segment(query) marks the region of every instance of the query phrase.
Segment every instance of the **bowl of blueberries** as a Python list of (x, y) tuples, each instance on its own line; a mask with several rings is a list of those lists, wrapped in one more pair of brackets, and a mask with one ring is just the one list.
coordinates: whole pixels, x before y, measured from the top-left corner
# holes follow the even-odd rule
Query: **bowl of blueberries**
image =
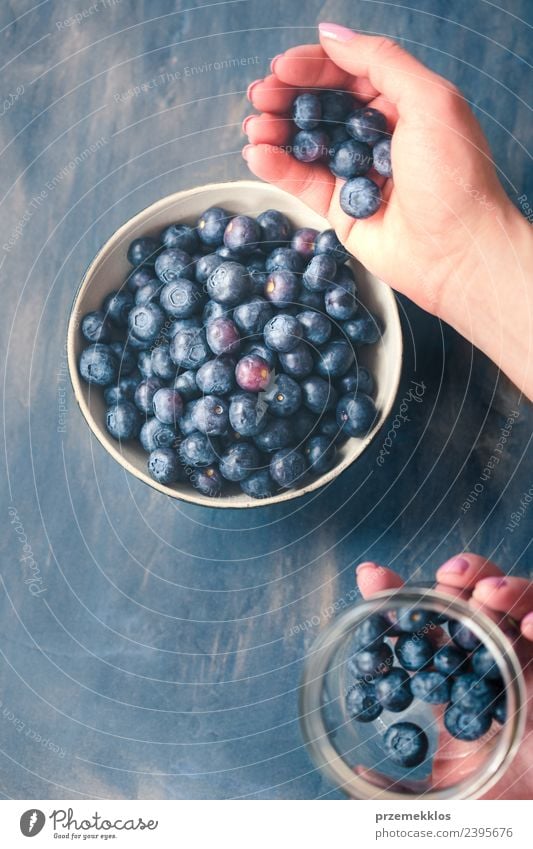
[(427, 800), (480, 798), (497, 782), (518, 750), (525, 727), (527, 697), (522, 670), (510, 639), (484, 613), (472, 609), (466, 602), (432, 589), (406, 586), (396, 591), (382, 591), (350, 608), (319, 634), (307, 657), (300, 692), (300, 713), (302, 730), (310, 756), (331, 781), (353, 799), (401, 799), (421, 797)]
[(89, 266), (75, 299), (67, 333), (69, 370), (77, 402), (92, 431), (111, 456), (133, 475), (165, 494), (201, 505), (242, 508), (282, 502), (329, 484), (361, 455), (389, 414), (397, 392), (402, 362), (402, 334), (395, 296), (387, 285), (370, 274), (348, 254), (324, 219), (295, 198), (272, 186), (252, 180), (201, 186), (164, 197), (129, 220), (106, 243)]

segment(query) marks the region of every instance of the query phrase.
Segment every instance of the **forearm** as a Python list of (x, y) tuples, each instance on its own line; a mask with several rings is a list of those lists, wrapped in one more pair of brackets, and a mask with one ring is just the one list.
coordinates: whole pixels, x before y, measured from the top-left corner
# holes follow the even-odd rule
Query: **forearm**
[(510, 204), (485, 218), (474, 233), (468, 260), (458, 266), (453, 283), (445, 287), (439, 312), (442, 318), (487, 355), (529, 398), (533, 400), (533, 228), (519, 212)]

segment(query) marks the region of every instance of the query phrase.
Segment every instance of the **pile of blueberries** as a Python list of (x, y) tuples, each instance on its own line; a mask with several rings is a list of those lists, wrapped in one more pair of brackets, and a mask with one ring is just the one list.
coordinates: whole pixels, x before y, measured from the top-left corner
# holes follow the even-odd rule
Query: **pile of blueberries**
[[(355, 678), (355, 683), (346, 693), (346, 708), (351, 718), (361, 722), (372, 722), (385, 710), (395, 713), (403, 712), (417, 699), (432, 705), (446, 705), (444, 712), (444, 725), (449, 734), (462, 741), (475, 741), (489, 730), (493, 719), (502, 725), (506, 718), (506, 700), (503, 681), (498, 666), (487, 648), (470, 629), (455, 619), (446, 619), (429, 611), (410, 607), (368, 617), (354, 631), (354, 653), (348, 662), (349, 674)], [(415, 767), (424, 761), (428, 751), (428, 736), (418, 724), (404, 721), (389, 725), (383, 739), (385, 750), (394, 762), (404, 767)], [(445, 627), (451, 639), (447, 642), (430, 638), (431, 631), (445, 636)]]
[(356, 347), (377, 342), (381, 331), (375, 318), (359, 304), (354, 274), (345, 263), (350, 258), (332, 230), (294, 229), (285, 214), (270, 209), (254, 218), (211, 206), (193, 226), (179, 223), (167, 227), (157, 239), (148, 235), (131, 241), (127, 257), (133, 268), (122, 288), (107, 295), (100, 309), (84, 315), (80, 330), (89, 344), (81, 353), (78, 372), (87, 383), (104, 388), (107, 431), (118, 440), (139, 440), (148, 457), (148, 470), (155, 480), (166, 485), (187, 481), (204, 495), (218, 496), (233, 483), (252, 498), (266, 498), (283, 489), (299, 486), (308, 475), (323, 475), (335, 465), (337, 448), (346, 438), (365, 436), (378, 415), (372, 396), (374, 382), (369, 370), (357, 365)]
[(357, 106), (352, 96), (345, 92), (328, 90), (320, 93), (306, 93), (298, 95), (294, 101), (292, 115), (297, 129), (290, 150), (295, 158), (306, 163), (327, 163), (332, 173), (345, 181), (340, 193), (340, 205), (345, 213), (356, 219), (368, 218), (376, 213), (381, 204), (381, 191), (376, 181), (365, 175), (372, 170), (386, 179), (392, 176), (391, 159), (391, 139), (384, 114), (371, 107)]

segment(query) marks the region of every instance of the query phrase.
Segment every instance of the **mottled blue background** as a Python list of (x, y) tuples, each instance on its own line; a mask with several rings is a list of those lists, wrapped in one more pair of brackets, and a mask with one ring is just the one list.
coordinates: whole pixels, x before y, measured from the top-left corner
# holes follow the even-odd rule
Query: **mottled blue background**
[[(502, 5), (484, 0), (407, 0), (402, 4), (369, 0), (249, 0), (213, 3), (123, 2), (31, 2), (12, 0), (0, 10), (3, 93), (14, 95), (0, 120), (2, 176), (1, 231), (4, 237), (22, 220), (23, 232), (10, 252), (0, 251), (4, 295), (1, 308), (6, 486), (3, 494), (0, 689), (0, 793), (3, 797), (300, 798), (341, 797), (313, 768), (302, 746), (297, 721), (297, 689), (303, 658), (318, 628), (294, 628), (314, 616), (327, 623), (328, 606), (353, 590), (353, 564), (367, 557), (391, 563), (403, 574), (429, 578), (440, 561), (464, 547), (484, 553), (518, 575), (529, 572), (529, 516), (511, 533), (505, 528), (531, 482), (531, 464), (524, 463), (533, 419), (516, 392), (488, 361), (447, 328), (402, 300), (407, 355), (398, 405), (413, 379), (426, 384), (423, 402), (410, 404), (410, 413), (383, 468), (375, 464), (386, 430), (336, 486), (304, 503), (240, 513), (199, 509), (166, 499), (123, 472), (92, 438), (73, 401), (65, 370), (64, 343), (70, 306), (83, 270), (104, 240), (131, 214), (169, 192), (207, 182), (246, 176), (240, 124), (249, 109), (244, 93), (250, 80), (266, 74), (271, 57), (293, 44), (315, 40), (317, 21), (330, 20), (396, 38), (436, 70), (455, 81), (475, 106), (490, 141), (509, 195), (533, 194), (533, 177), (527, 144), (531, 137), (531, 33), (533, 7), (529, 0), (508, 0)], [(467, 513), (461, 507), (500, 440), (502, 427), (511, 411), (520, 410), (498, 466)], [(35, 560), (42, 593), (32, 597), (24, 553)], [(246, 58), (249, 64), (217, 71), (201, 70), (205, 63)], [(164, 82), (135, 96), (130, 89), (168, 72)], [(97, 146), (80, 166), (61, 171), (89, 145)], [(66, 404), (65, 432), (57, 431), (63, 398)], [(85, 9), (86, 17), (68, 27), (63, 21)]]

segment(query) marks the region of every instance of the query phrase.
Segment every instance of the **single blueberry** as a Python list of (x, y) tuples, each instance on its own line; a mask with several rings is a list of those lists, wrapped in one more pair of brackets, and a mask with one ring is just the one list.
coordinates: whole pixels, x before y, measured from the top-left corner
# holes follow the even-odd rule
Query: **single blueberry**
[(163, 231), (160, 238), (166, 248), (177, 248), (187, 253), (192, 256), (199, 249), (199, 241), (195, 228), (182, 224), (175, 223), (169, 226)]
[(80, 356), (79, 365), (79, 371), (82, 378), (88, 383), (103, 386), (108, 386), (116, 381), (118, 376), (119, 366), (118, 360), (111, 348), (107, 345), (100, 343), (95, 343), (83, 350)]
[(162, 387), (153, 395), (153, 407), (154, 413), (160, 422), (167, 424), (176, 426), (183, 413), (183, 400), (180, 395), (174, 388)]
[(467, 672), (459, 675), (454, 679), (451, 690), (451, 702), (460, 704), (465, 710), (477, 712), (493, 709), (494, 705), (499, 694), (498, 688), (494, 681), (484, 678), (480, 678), (474, 673)]
[(264, 292), (265, 297), (278, 308), (282, 308), (287, 307), (297, 302), (300, 289), (300, 283), (299, 279), (295, 273), (285, 270), (278, 270), (270, 273), (265, 283)]
[(282, 488), (290, 488), (300, 483), (306, 472), (306, 464), (304, 456), (299, 450), (291, 448), (283, 448), (276, 452), (273, 456), (270, 462), (270, 473), (275, 482)]
[(274, 248), (283, 246), (288, 243), (291, 237), (292, 230), (292, 226), (288, 218), (282, 213), (277, 210), (269, 209), (262, 213), (256, 218), (261, 230), (262, 237), (260, 247), (266, 253), (271, 252)]
[(164, 284), (174, 283), (179, 279), (184, 278), (193, 281), (195, 278), (195, 272), (194, 263), (189, 254), (179, 249), (166, 249), (157, 257), (154, 268), (157, 276)]
[(317, 230), (310, 228), (299, 228), (294, 233), (291, 243), (291, 248), (296, 251), (308, 262), (314, 254), (315, 250), (315, 240), (318, 234)]
[(160, 345), (152, 349), (151, 356), (151, 365), (153, 374), (158, 377), (164, 380), (170, 380), (174, 378), (176, 374), (176, 367), (171, 358), (168, 344)]
[(153, 403), (154, 394), (163, 386), (161, 379), (154, 377), (148, 377), (139, 383), (135, 391), (134, 398), (134, 402), (138, 409), (147, 416), (151, 416), (154, 414)]
[(371, 678), (389, 673), (393, 666), (394, 658), (392, 650), (388, 644), (384, 642), (380, 642), (359, 650), (352, 656), (350, 664), (359, 676), (368, 676)]
[(108, 343), (111, 338), (111, 329), (105, 313), (99, 310), (87, 313), (83, 318), (81, 324), (81, 331), (86, 340), (92, 343)]
[(430, 611), (410, 606), (406, 606), (398, 609), (397, 614), (397, 623), (401, 631), (409, 633), (419, 632), (423, 629), (431, 626), (435, 619), (435, 614)]
[(176, 441), (176, 431), (169, 425), (161, 423), (157, 418), (154, 417), (147, 420), (142, 426), (139, 437), (142, 447), (149, 453), (158, 448), (164, 448), (173, 447)]
[(298, 383), (292, 378), (284, 374), (278, 374), (273, 380), (271, 384), (264, 392), (262, 398), (267, 403), (269, 412), (274, 416), (285, 417), (290, 416), (298, 410), (302, 402), (302, 392)]
[(365, 219), (375, 214), (381, 205), (381, 191), (378, 185), (374, 181), (367, 177), (356, 177), (345, 182), (341, 189), (339, 199), (340, 205), (343, 211), (348, 215), (357, 219)]
[(227, 402), (218, 396), (210, 395), (206, 395), (196, 401), (192, 414), (192, 418), (197, 430), (208, 435), (218, 435), (225, 432), (229, 423)]
[(160, 240), (150, 237), (142, 237), (133, 240), (128, 247), (127, 258), (131, 265), (135, 266), (148, 265), (153, 265), (161, 248)]
[(276, 490), (276, 485), (267, 469), (260, 469), (253, 472), (240, 482), (241, 490), (247, 495), (253, 498), (260, 499), (268, 498), (273, 496)]
[(229, 410), (229, 420), (232, 427), (236, 432), (245, 437), (251, 437), (255, 436), (263, 430), (267, 423), (266, 413), (267, 405), (259, 400), (256, 394), (241, 392), (233, 396), (230, 401)]
[(430, 663), (433, 657), (434, 651), (433, 647), (429, 639), (425, 636), (405, 634), (399, 637), (395, 645), (395, 653), (401, 665), (406, 669), (412, 671), (416, 671), (425, 667)]
[(279, 247), (272, 251), (266, 259), (265, 268), (269, 274), (275, 271), (285, 270), (294, 272), (298, 274), (302, 272), (304, 268), (305, 262), (304, 258), (296, 251), (291, 248), (285, 247)]
[(391, 154), (391, 139), (387, 137), (377, 141), (372, 150), (373, 158), (373, 165), (376, 171), (381, 175), (387, 178), (392, 177)]
[(431, 704), (440, 704), (447, 703), (450, 698), (450, 692), (451, 686), (449, 678), (438, 672), (434, 671), (418, 671), (411, 677), (410, 686), (414, 697)]
[(328, 317), (321, 313), (314, 310), (305, 310), (297, 314), (297, 318), (303, 329), (303, 337), (315, 346), (320, 346), (326, 343), (331, 335), (332, 325)]
[(224, 259), (214, 252), (201, 257), (196, 261), (195, 268), (195, 278), (198, 283), (203, 284), (207, 282), (207, 280), (211, 274), (224, 260)]
[(174, 387), (186, 402), (199, 397), (201, 393), (196, 382), (196, 373), (193, 369), (188, 371), (178, 372), (174, 381)]
[(239, 263), (235, 262), (224, 262), (214, 270), (208, 278), (206, 286), (208, 294), (213, 300), (230, 307), (235, 306), (247, 298), (251, 292), (250, 281), (247, 269)]
[(334, 126), (344, 122), (347, 116), (353, 109), (353, 98), (349, 93), (342, 91), (326, 90), (320, 94), (320, 99), (322, 110), (322, 123), (332, 124)]
[(206, 330), (206, 335), (207, 343), (212, 352), (217, 355), (236, 353), (240, 346), (241, 340), (238, 328), (234, 321), (229, 317), (225, 316), (221, 316), (211, 320), (207, 325)]
[(337, 422), (340, 428), (349, 436), (356, 437), (360, 437), (367, 434), (373, 425), (377, 417), (377, 411), (373, 400), (368, 396), (363, 393), (358, 393), (354, 396), (346, 395), (341, 397), (337, 404), (336, 410)]
[(135, 297), (135, 304), (141, 306), (153, 301), (158, 301), (163, 285), (158, 279), (154, 278), (145, 285), (137, 290)]
[(497, 663), (492, 654), (486, 646), (482, 645), (472, 654), (472, 667), (474, 671), (479, 677), (483, 677), (493, 681), (501, 681), (501, 673)]
[(345, 284), (341, 286), (335, 285), (329, 286), (324, 295), (325, 309), (327, 314), (337, 321), (341, 321), (349, 319), (357, 312), (358, 306), (358, 302), (356, 297), (357, 291), (354, 283), (350, 288)]
[(239, 482), (243, 480), (253, 472), (258, 470), (260, 463), (260, 458), (258, 450), (252, 443), (245, 442), (233, 444), (220, 458), (219, 469), (222, 476), (226, 479), (233, 482)]
[(311, 130), (318, 126), (320, 122), (322, 114), (322, 108), (320, 99), (317, 95), (309, 93), (305, 93), (296, 97), (293, 104), (293, 119), (296, 126), (302, 130)]
[(369, 144), (373, 144), (383, 138), (386, 133), (387, 127), (385, 115), (378, 110), (367, 106), (357, 109), (348, 116), (346, 120), (346, 128), (351, 137), (359, 141)]
[(264, 328), (264, 340), (266, 345), (273, 351), (285, 353), (294, 349), (300, 343), (303, 334), (303, 330), (302, 326), (296, 318), (287, 314), (279, 313), (267, 322)]
[(330, 140), (327, 134), (321, 129), (312, 129), (310, 130), (300, 130), (293, 139), (292, 148), (292, 152), (295, 158), (300, 161), (306, 163), (318, 162), (327, 158), (329, 154), (330, 146)]
[(312, 375), (301, 382), (301, 387), (303, 395), (303, 401), (305, 406), (314, 413), (320, 414), (334, 407), (337, 402), (337, 394), (331, 383), (318, 376)]
[(142, 341), (149, 342), (155, 341), (160, 333), (165, 321), (165, 315), (161, 307), (151, 302), (145, 305), (133, 307), (129, 314), (128, 320), (128, 324), (131, 334), (136, 338)]
[(346, 693), (346, 708), (348, 713), (351, 718), (361, 722), (372, 722), (379, 716), (382, 711), (382, 707), (376, 697), (374, 684), (370, 682), (368, 683), (358, 682)]
[(245, 215), (236, 215), (228, 224), (224, 232), (224, 245), (231, 251), (238, 256), (245, 256), (258, 249), (261, 239), (262, 232), (260, 226), (255, 219)]
[(318, 435), (310, 438), (304, 446), (304, 454), (309, 469), (316, 475), (322, 475), (328, 472), (335, 464), (337, 450), (335, 446), (328, 437), (322, 435)]
[(205, 294), (199, 284), (184, 278), (177, 278), (179, 279), (165, 285), (162, 289), (160, 295), (160, 303), (167, 314), (175, 318), (188, 318), (199, 312), (202, 308), (205, 298)]
[(350, 371), (341, 377), (338, 381), (336, 385), (339, 394), (343, 395), (347, 394), (351, 395), (357, 392), (361, 392), (367, 395), (372, 395), (375, 388), (374, 380), (370, 372), (365, 367), (359, 366), (354, 371)]
[(461, 704), (455, 704), (451, 703), (446, 709), (444, 715), (444, 723), (446, 728), (451, 735), (456, 738), (465, 741), (473, 741), (480, 738), (489, 730), (491, 723), (491, 716), (489, 711), (479, 712), (465, 710)]
[(481, 643), (478, 637), (467, 627), (458, 621), (453, 619), (449, 621), (448, 628), (451, 638), (456, 645), (468, 651), (473, 651), (480, 647)]
[(429, 742), (427, 736), (420, 726), (410, 722), (398, 722), (388, 728), (383, 738), (385, 750), (391, 760), (403, 767), (412, 768), (419, 765), (425, 760), (429, 746)]
[(271, 372), (267, 361), (260, 356), (251, 354), (243, 357), (238, 361), (235, 370), (235, 374), (236, 380), (241, 389), (250, 392), (259, 392), (265, 390), (270, 383), (271, 379)]
[(171, 340), (169, 347), (171, 358), (175, 364), (185, 369), (197, 369), (210, 358), (210, 351), (207, 343), (205, 330), (193, 327), (191, 328), (185, 328), (177, 332)]
[(111, 292), (104, 300), (103, 305), (104, 312), (111, 323), (117, 327), (127, 327), (128, 321), (128, 314), (133, 305), (133, 298), (131, 292), (123, 290)]
[(129, 401), (126, 400), (109, 407), (106, 412), (106, 428), (111, 435), (116, 439), (125, 441), (138, 437), (141, 427), (142, 419), (136, 407)]
[(235, 366), (233, 360), (227, 357), (219, 357), (203, 364), (198, 370), (196, 374), (196, 381), (201, 391), (205, 394), (225, 395), (231, 391), (235, 385)]
[(215, 247), (223, 243), (224, 232), (228, 223), (232, 216), (229, 212), (220, 207), (210, 207), (202, 213), (197, 222), (196, 227), (196, 231), (203, 244), (211, 247)]
[(334, 280), (337, 270), (337, 264), (333, 257), (328, 254), (318, 254), (311, 259), (306, 268), (303, 275), (303, 283), (306, 288), (311, 291), (325, 291), (331, 284)]
[(375, 317), (370, 315), (356, 317), (344, 322), (342, 326), (343, 331), (352, 343), (359, 345), (376, 343), (381, 337), (381, 331), (379, 323)]
[(158, 448), (150, 453), (148, 461), (148, 469), (151, 476), (159, 483), (165, 485), (169, 485), (175, 483), (184, 479), (184, 473), (175, 450), (171, 448)]
[(352, 346), (343, 339), (335, 339), (326, 343), (317, 354), (316, 369), (320, 376), (331, 379), (335, 379), (345, 374), (352, 365), (354, 361), (354, 351)]
[(221, 494), (223, 487), (223, 480), (218, 469), (213, 466), (203, 469), (196, 469), (191, 478), (191, 482), (194, 488), (203, 494), (209, 497), (216, 497)]
[(134, 294), (141, 288), (152, 280), (156, 279), (153, 268), (149, 266), (139, 266), (132, 271), (128, 276), (126, 280), (127, 289)]
[(266, 422), (260, 433), (253, 438), (256, 446), (262, 451), (268, 453), (276, 452), (289, 446), (293, 440), (293, 435), (289, 420), (281, 418), (266, 417)]
[(349, 179), (364, 175), (369, 171), (372, 166), (372, 150), (367, 144), (351, 139), (346, 141), (342, 141), (333, 147), (329, 164), (329, 168), (335, 176), (344, 179)]
[(350, 257), (349, 253), (340, 242), (333, 229), (328, 229), (320, 233), (315, 240), (315, 255), (322, 255), (324, 254), (332, 257), (338, 265), (344, 264)]
[(296, 414), (289, 420), (293, 434), (293, 443), (300, 447), (301, 443), (305, 442), (314, 432), (316, 425), (316, 417), (307, 408), (301, 407)]
[(397, 667), (393, 667), (388, 674), (377, 679), (374, 684), (376, 696), (382, 707), (392, 712), (401, 712), (408, 708), (413, 700), (413, 695), (409, 686), (410, 678), (409, 674), (403, 668)]
[(259, 297), (255, 297), (239, 305), (234, 309), (233, 316), (236, 325), (246, 338), (252, 336), (262, 333), (265, 325), (273, 315), (273, 310), (271, 304), (263, 298)]
[(196, 431), (196, 426), (192, 415), (195, 407), (198, 402), (198, 399), (193, 399), (185, 404), (183, 414), (179, 421), (179, 428), (183, 436), (186, 437), (190, 435)]
[(191, 466), (195, 468), (206, 467), (214, 463), (217, 458), (216, 448), (211, 438), (205, 434), (198, 431), (194, 431), (181, 440), (179, 448), (179, 456), (184, 466)]
[(453, 645), (448, 644), (440, 648), (435, 654), (433, 661), (434, 666), (436, 670), (444, 675), (453, 676), (461, 672), (465, 672), (467, 668), (469, 660), (468, 656), (465, 651)]
[(313, 358), (308, 346), (304, 342), (300, 342), (292, 351), (286, 352), (280, 352), (279, 359), (281, 365), (285, 373), (290, 376), (297, 379), (301, 379), (310, 375), (314, 369), (314, 363)]

